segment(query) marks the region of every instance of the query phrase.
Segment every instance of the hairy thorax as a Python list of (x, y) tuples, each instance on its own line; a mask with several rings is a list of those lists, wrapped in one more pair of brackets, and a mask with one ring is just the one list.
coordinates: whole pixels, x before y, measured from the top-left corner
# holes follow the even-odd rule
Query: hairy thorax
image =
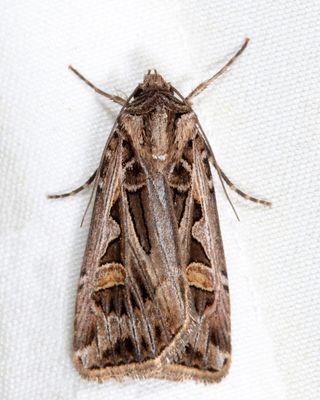
[(122, 133), (129, 139), (142, 162), (151, 167), (155, 171), (161, 172), (168, 171), (174, 165), (176, 160), (180, 158), (187, 141), (193, 138), (196, 133), (195, 127), (196, 125), (196, 115), (191, 111), (186, 111), (184, 106), (180, 109), (169, 109), (166, 105), (159, 102), (153, 108), (149, 107), (142, 113), (138, 115), (127, 112), (121, 116), (120, 123), (122, 129)]

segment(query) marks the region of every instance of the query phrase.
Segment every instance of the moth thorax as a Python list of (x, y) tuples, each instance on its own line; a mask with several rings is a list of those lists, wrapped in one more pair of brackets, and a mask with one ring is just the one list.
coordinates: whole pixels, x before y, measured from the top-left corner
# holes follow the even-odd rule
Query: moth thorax
[(149, 71), (144, 77), (144, 81), (141, 85), (141, 89), (145, 90), (150, 89), (159, 89), (170, 90), (171, 87), (169, 83), (165, 81), (163, 77), (154, 70), (154, 72)]
[(155, 112), (151, 114), (150, 121), (149, 120), (150, 126), (149, 125), (150, 133), (150, 138), (152, 158), (159, 161), (165, 161), (167, 157), (169, 146), (168, 118), (168, 114), (166, 109), (157, 105)]

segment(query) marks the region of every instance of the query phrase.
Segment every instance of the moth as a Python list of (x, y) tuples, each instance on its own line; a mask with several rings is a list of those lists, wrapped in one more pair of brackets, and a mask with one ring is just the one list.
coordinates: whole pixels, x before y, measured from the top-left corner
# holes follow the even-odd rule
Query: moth
[(95, 198), (90, 230), (79, 282), (74, 327), (73, 356), (74, 365), (82, 376), (100, 382), (110, 378), (120, 380), (124, 377), (143, 378), (151, 377), (174, 380), (192, 379), (206, 383), (217, 382), (227, 374), (231, 361), (230, 310), (228, 280), (214, 189), (209, 162), (215, 167), (221, 180), (243, 197), (268, 206), (269, 202), (249, 196), (234, 186), (218, 165), (190, 102), (237, 59), (249, 42), (247, 38), (241, 48), (220, 71), (184, 97), (158, 73), (150, 70), (128, 99), (108, 94), (97, 88), (76, 70), (70, 67), (77, 75), (97, 92), (118, 104), (122, 107), (107, 141), (98, 167), (87, 183), (70, 193), (48, 196), (52, 198), (64, 197), (78, 192), (93, 182)]

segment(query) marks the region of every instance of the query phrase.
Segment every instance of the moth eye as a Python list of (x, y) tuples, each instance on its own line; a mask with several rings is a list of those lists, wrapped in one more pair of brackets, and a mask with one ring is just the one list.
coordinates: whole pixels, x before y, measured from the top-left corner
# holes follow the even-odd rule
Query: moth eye
[(212, 292), (214, 289), (214, 282), (213, 275), (211, 269), (203, 264), (194, 262), (189, 264), (186, 271), (187, 277), (188, 282), (190, 286), (196, 287), (206, 291)]
[(124, 267), (118, 263), (110, 263), (106, 264), (99, 268), (95, 275), (94, 290), (97, 291), (109, 288), (116, 286), (125, 284), (125, 276), (126, 276)]

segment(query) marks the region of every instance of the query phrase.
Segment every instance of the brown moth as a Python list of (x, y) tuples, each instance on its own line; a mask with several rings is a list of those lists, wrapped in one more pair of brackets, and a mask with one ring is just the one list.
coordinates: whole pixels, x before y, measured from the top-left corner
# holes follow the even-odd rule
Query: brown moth
[(209, 163), (210, 160), (218, 171), (219, 177), (242, 196), (265, 205), (271, 204), (248, 196), (236, 188), (218, 166), (191, 105), (191, 100), (202, 91), (238, 57), (248, 43), (248, 38), (241, 48), (217, 74), (201, 84), (185, 98), (157, 72), (149, 72), (127, 100), (101, 91), (71, 67), (76, 74), (96, 91), (122, 106), (106, 145), (98, 169), (86, 184), (70, 193), (48, 197), (55, 198), (75, 194), (94, 181), (95, 187), (95, 199), (91, 225), (81, 273), (77, 299), (74, 327), (73, 362), (82, 376), (99, 381), (111, 378), (121, 379), (126, 376), (138, 378), (154, 377), (174, 380), (193, 379), (207, 383), (216, 382), (226, 375), (231, 359), (229, 290), (226, 267), (214, 190)]

